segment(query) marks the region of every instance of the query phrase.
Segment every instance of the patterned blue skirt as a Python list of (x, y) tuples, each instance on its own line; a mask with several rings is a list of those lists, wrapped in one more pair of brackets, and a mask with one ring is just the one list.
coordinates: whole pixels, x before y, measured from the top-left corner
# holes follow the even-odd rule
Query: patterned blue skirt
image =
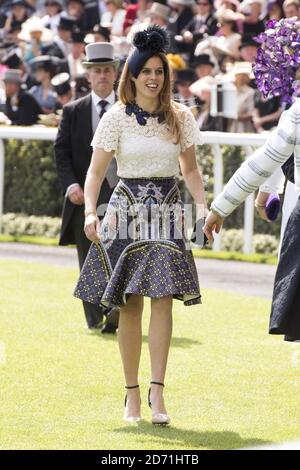
[(184, 233), (183, 205), (175, 178), (147, 178), (121, 179), (113, 192), (101, 227), (99, 243), (92, 243), (75, 289), (74, 296), (91, 303), (107, 307), (124, 306), (131, 293), (153, 298), (159, 298), (171, 295), (176, 299), (183, 301), (185, 305), (200, 304), (201, 300), (198, 278), (194, 259)]

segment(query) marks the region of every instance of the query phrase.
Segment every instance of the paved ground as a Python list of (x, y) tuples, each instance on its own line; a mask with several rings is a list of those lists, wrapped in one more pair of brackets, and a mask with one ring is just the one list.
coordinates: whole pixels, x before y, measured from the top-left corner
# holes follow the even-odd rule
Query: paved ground
[[(247, 295), (271, 298), (272, 292), (272, 288), (276, 267), (251, 263), (244, 263), (232, 261), (227, 261), (203, 259), (196, 259), (196, 263), (199, 274), (200, 286), (225, 290)], [(18, 243), (0, 243), (0, 258), (5, 259), (20, 259), (27, 261), (52, 264), (52, 265), (66, 267), (77, 267), (77, 263), (76, 250), (68, 247), (47, 247), (35, 245)]]

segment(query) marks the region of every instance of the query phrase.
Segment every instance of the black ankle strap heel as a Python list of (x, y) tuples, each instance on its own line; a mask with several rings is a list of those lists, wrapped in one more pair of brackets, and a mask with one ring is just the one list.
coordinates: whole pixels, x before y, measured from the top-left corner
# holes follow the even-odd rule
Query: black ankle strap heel
[[(151, 385), (148, 392), (148, 404), (151, 409), (152, 406), (150, 398), (151, 390)], [(155, 385), (159, 385), (163, 387), (165, 386), (164, 383), (153, 381), (152, 382), (151, 380), (150, 385), (154, 384)]]
[[(139, 388), (139, 387), (138, 383), (137, 385), (131, 386), (125, 386), (125, 390), (126, 388), (127, 390)], [(127, 393), (125, 396), (125, 401), (124, 405), (126, 408), (127, 400)]]
[[(170, 424), (170, 418), (167, 414), (163, 413), (156, 413), (152, 411), (152, 424), (154, 425), (165, 426)], [(151, 381), (149, 390), (148, 395), (148, 404), (150, 408), (152, 408), (151, 399), (150, 400), (151, 389), (151, 385), (158, 385), (164, 388), (165, 384), (161, 382)]]
[[(141, 421), (141, 417), (139, 416), (128, 416), (126, 415), (126, 411), (125, 409), (124, 420), (124, 421), (133, 423), (137, 423)], [(134, 389), (139, 388), (139, 384), (132, 386), (125, 386), (126, 390)], [(126, 409), (127, 399), (127, 393), (126, 393), (125, 398), (125, 400), (124, 405)]]

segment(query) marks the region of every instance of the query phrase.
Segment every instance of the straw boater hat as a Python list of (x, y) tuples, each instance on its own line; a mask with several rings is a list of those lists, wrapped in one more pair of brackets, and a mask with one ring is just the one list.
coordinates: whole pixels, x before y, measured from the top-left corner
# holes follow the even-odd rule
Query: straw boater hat
[(99, 65), (114, 65), (116, 68), (119, 64), (119, 59), (115, 58), (114, 55), (113, 45), (109, 43), (103, 42), (98, 42), (89, 44), (85, 47), (86, 55), (86, 59), (82, 63), (83, 66), (88, 67)]
[(169, 6), (165, 5), (160, 3), (154, 2), (151, 7), (149, 11), (150, 16), (158, 16), (162, 18), (167, 21), (169, 20), (171, 10)]

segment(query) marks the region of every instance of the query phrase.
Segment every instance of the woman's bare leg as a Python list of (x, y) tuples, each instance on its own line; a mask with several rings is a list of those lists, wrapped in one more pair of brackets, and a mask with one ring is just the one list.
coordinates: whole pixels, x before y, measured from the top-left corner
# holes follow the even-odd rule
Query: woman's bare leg
[[(172, 332), (172, 295), (158, 299), (151, 299), (151, 316), (149, 328), (149, 346), (151, 366), (152, 381), (164, 383), (165, 376)], [(166, 410), (163, 398), (163, 388), (162, 386), (151, 384), (151, 400), (153, 413), (161, 413), (166, 414)]]
[[(138, 372), (140, 360), (142, 341), (142, 325), (143, 297), (141, 296), (132, 294), (129, 298), (125, 306), (121, 308), (120, 313), (118, 332), (118, 340), (123, 366), (126, 385), (131, 386), (138, 384)], [(125, 417), (134, 416), (140, 416), (140, 393), (139, 388), (127, 390), (127, 403), (125, 413)]]

